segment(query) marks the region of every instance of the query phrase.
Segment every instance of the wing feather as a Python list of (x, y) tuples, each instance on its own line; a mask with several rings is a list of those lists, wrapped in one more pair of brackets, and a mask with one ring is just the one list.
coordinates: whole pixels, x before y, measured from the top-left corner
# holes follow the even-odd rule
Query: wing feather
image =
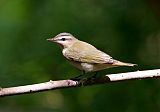
[(93, 46), (85, 42), (79, 41), (81, 42), (78, 42), (73, 45), (71, 46), (73, 47), (67, 48), (67, 49), (63, 55), (67, 58), (67, 59), (76, 61), (86, 63), (94, 63), (96, 64), (101, 63), (106, 64), (104, 63), (108, 64), (112, 64), (114, 61), (111, 56), (107, 55), (107, 54), (97, 49)]

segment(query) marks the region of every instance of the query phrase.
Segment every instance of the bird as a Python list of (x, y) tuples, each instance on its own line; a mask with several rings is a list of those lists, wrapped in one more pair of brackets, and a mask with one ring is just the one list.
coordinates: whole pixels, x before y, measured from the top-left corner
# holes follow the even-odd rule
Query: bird
[(135, 66), (136, 64), (122, 62), (112, 58), (111, 56), (104, 52), (98, 49), (92, 45), (86, 42), (79, 40), (73, 36), (73, 35), (69, 33), (64, 32), (62, 33), (61, 33), (52, 38), (47, 39), (48, 41), (56, 43), (61, 46), (63, 56), (68, 60), (70, 64), (71, 64), (85, 73), (92, 72), (96, 72), (105, 69), (113, 67), (126, 66)]

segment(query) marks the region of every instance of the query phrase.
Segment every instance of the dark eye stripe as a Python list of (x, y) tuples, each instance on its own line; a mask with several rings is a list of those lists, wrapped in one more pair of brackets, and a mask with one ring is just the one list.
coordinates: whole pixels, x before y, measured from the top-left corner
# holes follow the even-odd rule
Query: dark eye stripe
[(67, 39), (65, 38), (61, 38), (62, 41), (65, 41)]
[(62, 41), (69, 40), (73, 40), (70, 38), (59, 38), (61, 39), (57, 39)]

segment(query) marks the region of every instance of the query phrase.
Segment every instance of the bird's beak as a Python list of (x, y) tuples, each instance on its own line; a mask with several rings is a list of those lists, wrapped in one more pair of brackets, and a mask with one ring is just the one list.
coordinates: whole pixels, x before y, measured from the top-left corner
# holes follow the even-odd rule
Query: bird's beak
[(47, 41), (54, 42), (55, 42), (55, 39), (54, 38), (50, 38), (48, 39), (47, 40)]

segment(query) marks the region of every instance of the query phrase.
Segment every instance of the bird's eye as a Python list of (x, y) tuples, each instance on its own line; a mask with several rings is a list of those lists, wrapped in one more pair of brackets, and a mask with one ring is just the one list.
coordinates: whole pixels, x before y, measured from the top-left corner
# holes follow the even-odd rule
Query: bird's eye
[(62, 42), (63, 41), (67, 40), (65, 38), (61, 38)]

